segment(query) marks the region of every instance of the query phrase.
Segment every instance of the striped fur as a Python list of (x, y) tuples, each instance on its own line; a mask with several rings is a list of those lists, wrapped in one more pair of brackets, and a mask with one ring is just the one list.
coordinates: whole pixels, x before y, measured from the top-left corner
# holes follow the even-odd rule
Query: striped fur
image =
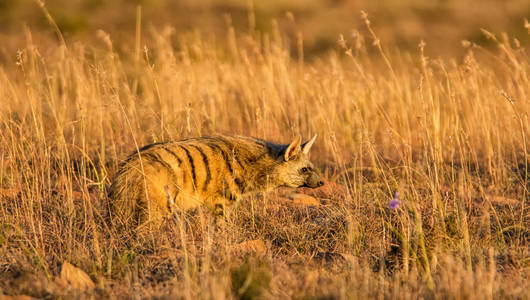
[(204, 205), (214, 210), (237, 201), (243, 194), (268, 191), (281, 186), (297, 187), (302, 186), (316, 187), (323, 184), (309, 160), (307, 155), (316, 137), (302, 145), (299, 137), (287, 145), (277, 144), (254, 138), (239, 136), (214, 136), (188, 139), (180, 141), (147, 145), (129, 156), (121, 165), (110, 188), (111, 212), (114, 221), (124, 225), (140, 225), (149, 221), (157, 224), (166, 215), (176, 209), (186, 210), (200, 205)]

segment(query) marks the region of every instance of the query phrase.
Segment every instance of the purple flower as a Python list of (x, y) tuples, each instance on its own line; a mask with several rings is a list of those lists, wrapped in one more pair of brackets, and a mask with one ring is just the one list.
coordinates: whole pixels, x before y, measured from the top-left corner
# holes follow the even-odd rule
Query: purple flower
[(389, 205), (390, 209), (395, 210), (398, 208), (401, 202), (399, 199), (400, 193), (396, 191), (393, 198), (390, 200)]

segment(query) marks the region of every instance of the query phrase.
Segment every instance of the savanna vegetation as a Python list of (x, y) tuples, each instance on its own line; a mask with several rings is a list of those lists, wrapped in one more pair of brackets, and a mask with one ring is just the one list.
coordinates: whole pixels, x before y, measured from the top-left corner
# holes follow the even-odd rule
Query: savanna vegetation
[[(193, 1), (86, 1), (0, 1), (0, 102), (0, 295), (42, 298), (261, 299), (415, 299), (525, 299), (529, 298), (530, 262), (529, 160), (530, 58), (526, 49), (530, 43), (530, 4), (526, 1), (483, 1), (480, 6), (472, 1), (329, 1), (264, 1), (260, 3), (212, 0), (198, 4)], [(108, 220), (108, 188), (120, 161), (143, 144), (219, 133), (250, 135), (284, 143), (300, 133), (304, 138), (319, 134), (310, 158), (322, 171), (327, 184), (320, 189), (281, 189), (270, 194), (250, 196), (230, 209), (221, 223), (206, 208), (173, 214), (160, 229), (141, 237), (117, 230)]]

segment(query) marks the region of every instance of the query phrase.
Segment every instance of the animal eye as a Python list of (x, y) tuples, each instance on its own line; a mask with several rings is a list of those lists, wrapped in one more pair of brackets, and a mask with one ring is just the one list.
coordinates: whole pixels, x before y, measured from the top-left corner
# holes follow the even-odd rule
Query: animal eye
[(304, 167), (300, 170), (304, 173), (308, 171), (308, 168)]

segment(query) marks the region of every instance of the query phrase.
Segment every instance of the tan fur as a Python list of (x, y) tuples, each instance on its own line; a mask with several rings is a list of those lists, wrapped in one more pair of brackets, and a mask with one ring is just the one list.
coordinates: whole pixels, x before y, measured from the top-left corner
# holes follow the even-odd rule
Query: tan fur
[(137, 226), (149, 222), (157, 225), (164, 216), (177, 209), (186, 210), (200, 205), (204, 205), (214, 210), (237, 201), (243, 194), (268, 191), (281, 186), (297, 187), (304, 186), (316, 187), (322, 185), (322, 181), (306, 156), (315, 138), (303, 145), (299, 137), (288, 145), (277, 144), (254, 138), (239, 136), (215, 136), (210, 137), (195, 138), (174, 142), (151, 144), (130, 155), (121, 165), (110, 188), (111, 212), (114, 223)]

